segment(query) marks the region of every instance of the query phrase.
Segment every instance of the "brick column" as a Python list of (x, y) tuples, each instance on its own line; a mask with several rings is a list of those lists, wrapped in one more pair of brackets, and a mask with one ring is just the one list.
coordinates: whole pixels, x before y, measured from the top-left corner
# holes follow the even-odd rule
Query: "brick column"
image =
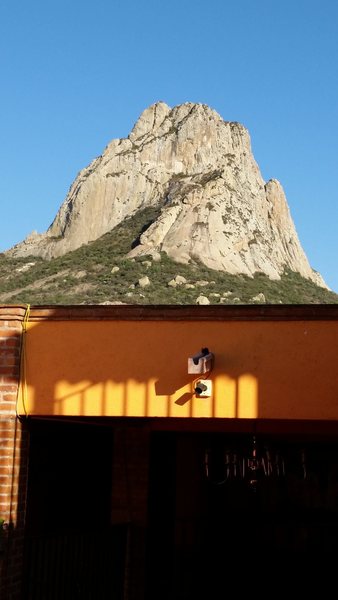
[(146, 577), (146, 539), (148, 508), (149, 449), (150, 435), (147, 426), (126, 425), (114, 428), (113, 492), (112, 497), (112, 523), (129, 523), (129, 533), (126, 552), (125, 583), (124, 597), (129, 600), (144, 600)]
[(25, 312), (24, 307), (12, 307), (0, 306), (0, 519), (4, 519), (4, 525), (1, 532), (0, 551), (0, 600), (18, 600), (21, 596), (21, 586), (23, 567), (23, 556), (28, 454), (28, 433), (24, 424), (16, 418), (16, 404), (20, 371), (20, 353), (22, 334), (22, 324)]

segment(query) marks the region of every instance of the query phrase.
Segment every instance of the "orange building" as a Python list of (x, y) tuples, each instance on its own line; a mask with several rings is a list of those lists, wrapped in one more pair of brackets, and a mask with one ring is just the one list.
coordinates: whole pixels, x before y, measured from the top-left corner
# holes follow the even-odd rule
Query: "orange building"
[[(269, 577), (310, 585), (312, 575), (329, 582), (338, 554), (338, 307), (330, 305), (303, 306), (156, 306), (0, 307), (0, 418), (1, 434), (0, 451), (1, 587), (3, 600), (44, 598), (109, 598), (129, 600), (224, 598), (219, 591), (235, 582), (239, 593), (258, 580), (262, 594)], [(202, 359), (191, 360), (203, 350), (213, 356), (203, 372)]]

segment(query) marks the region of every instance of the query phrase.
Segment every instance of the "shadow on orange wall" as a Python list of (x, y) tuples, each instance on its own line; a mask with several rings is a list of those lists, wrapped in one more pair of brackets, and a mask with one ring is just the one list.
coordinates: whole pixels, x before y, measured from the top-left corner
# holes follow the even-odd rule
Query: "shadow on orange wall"
[[(159, 417), (273, 418), (278, 419), (338, 419), (338, 379), (335, 373), (335, 364), (338, 351), (338, 322), (308, 321), (266, 321), (262, 322), (238, 321), (118, 321), (46, 321), (28, 324), (26, 352), (27, 376), (27, 396), (19, 411), (37, 415)], [(187, 373), (187, 358), (206, 346), (215, 354), (215, 366), (209, 377), (212, 381), (213, 391), (210, 398), (198, 398), (194, 393), (195, 378)]]

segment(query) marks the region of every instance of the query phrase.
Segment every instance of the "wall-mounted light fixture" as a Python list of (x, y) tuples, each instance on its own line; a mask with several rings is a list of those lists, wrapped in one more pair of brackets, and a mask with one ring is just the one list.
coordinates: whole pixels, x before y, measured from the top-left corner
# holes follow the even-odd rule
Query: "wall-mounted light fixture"
[(192, 356), (188, 358), (188, 374), (204, 374), (209, 372), (213, 369), (214, 356), (209, 350), (208, 348), (202, 348), (201, 351)]
[(196, 396), (204, 398), (209, 397), (212, 395), (212, 381), (207, 379), (199, 379), (195, 384), (194, 389)]

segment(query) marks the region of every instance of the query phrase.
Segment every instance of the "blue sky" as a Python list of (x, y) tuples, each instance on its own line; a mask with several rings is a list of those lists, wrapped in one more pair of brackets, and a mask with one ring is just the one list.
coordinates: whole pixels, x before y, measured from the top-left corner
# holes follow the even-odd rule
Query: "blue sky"
[(242, 122), (250, 132), (254, 154), (265, 179), (276, 178), (282, 182), (301, 242), (312, 266), (321, 273), (330, 287), (338, 292), (338, 188), (336, 182), (338, 162), (338, 2), (334, 0), (175, 0), (161, 2), (153, 0), (43, 0), (4, 0), (0, 6), (0, 251), (20, 241), (33, 230), (45, 231), (52, 221), (78, 171), (100, 154), (111, 139), (126, 136), (145, 107), (160, 99), (172, 106), (188, 101), (207, 103), (225, 119)]

